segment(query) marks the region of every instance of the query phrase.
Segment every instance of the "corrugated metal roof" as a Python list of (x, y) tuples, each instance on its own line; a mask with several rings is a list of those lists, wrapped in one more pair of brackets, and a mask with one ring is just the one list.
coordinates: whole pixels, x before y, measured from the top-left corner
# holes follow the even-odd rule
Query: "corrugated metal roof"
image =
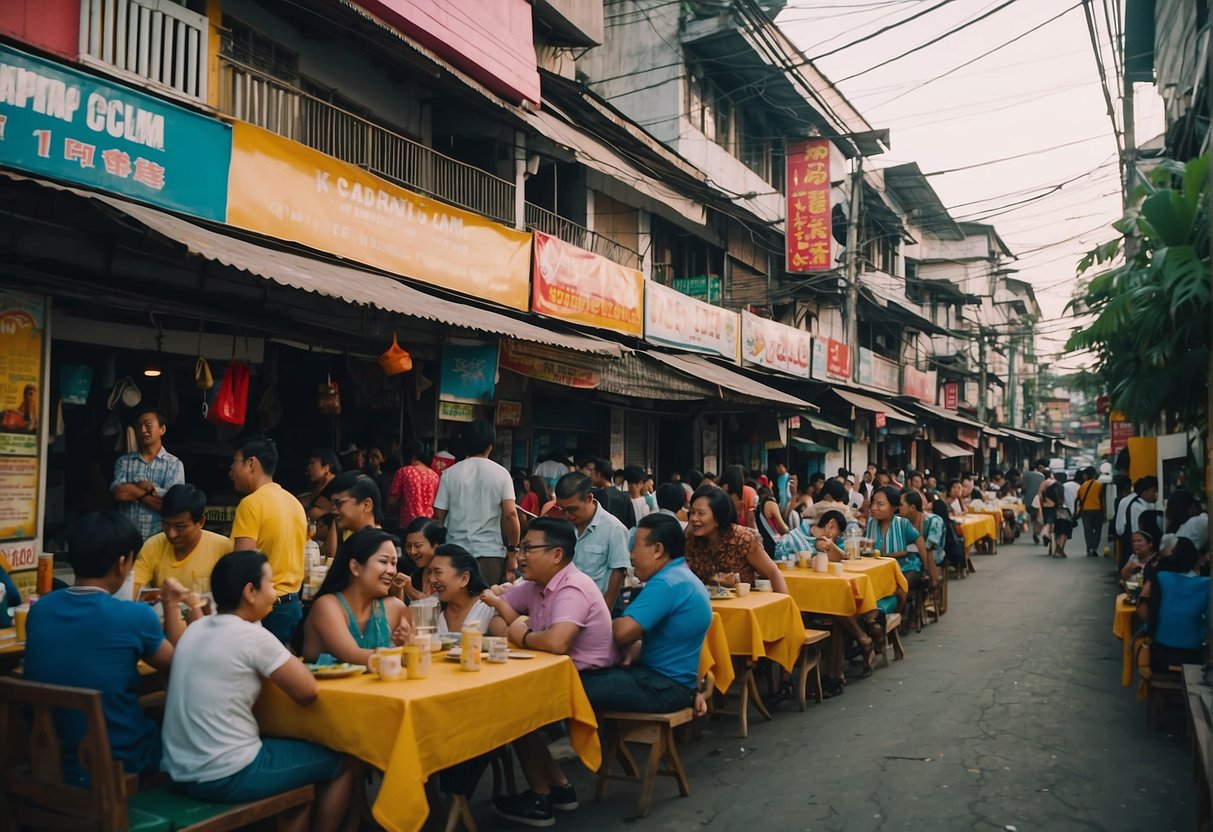
[(652, 351), (646, 354), (694, 378), (703, 380), (750, 399), (763, 400), (795, 408), (799, 410), (817, 411), (817, 406), (765, 385), (704, 358), (690, 354), (676, 355)]

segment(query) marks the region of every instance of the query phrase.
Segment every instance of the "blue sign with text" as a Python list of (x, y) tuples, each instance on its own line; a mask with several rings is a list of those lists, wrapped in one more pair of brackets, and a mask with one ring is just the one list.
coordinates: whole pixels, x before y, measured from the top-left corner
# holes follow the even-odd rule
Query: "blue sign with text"
[(231, 130), (226, 124), (127, 87), (0, 45), (0, 165), (120, 194), (168, 209), (222, 222), (226, 220), (227, 183), (231, 149)]
[(444, 344), (442, 350), (439, 400), (472, 404), (481, 404), (493, 401), (498, 367), (498, 344), (465, 345)]

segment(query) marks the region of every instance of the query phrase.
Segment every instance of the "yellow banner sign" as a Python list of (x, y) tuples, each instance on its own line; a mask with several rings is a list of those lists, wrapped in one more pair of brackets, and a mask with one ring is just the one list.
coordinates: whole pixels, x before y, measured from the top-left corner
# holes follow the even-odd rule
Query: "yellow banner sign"
[(398, 187), (361, 169), (254, 126), (238, 122), (234, 124), (228, 200), (228, 224), (301, 244), (422, 282), (523, 311), (529, 311), (530, 233), (514, 230), (486, 218)]

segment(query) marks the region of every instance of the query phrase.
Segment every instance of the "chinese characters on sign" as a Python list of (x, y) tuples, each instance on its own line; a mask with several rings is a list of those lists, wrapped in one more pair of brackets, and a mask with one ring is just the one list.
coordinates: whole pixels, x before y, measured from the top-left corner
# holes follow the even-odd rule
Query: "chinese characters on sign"
[(1118, 412), (1112, 412), (1109, 419), (1111, 443), (1111, 451), (1113, 455), (1119, 454), (1121, 450), (1127, 447), (1129, 438), (1135, 437), (1134, 424)]
[(541, 315), (640, 337), (643, 333), (643, 307), (644, 279), (641, 272), (626, 267), (541, 232), (534, 231), (534, 278), (532, 296), (532, 310)]
[(223, 122), (181, 108), (124, 86), (108, 84), (93, 77), (0, 44), (0, 164), (120, 194), (151, 204), (221, 222), (226, 219), (228, 165), (231, 147), (230, 130)]
[(833, 267), (831, 231), (830, 176), (830, 143), (826, 140), (806, 140), (790, 143), (787, 148), (786, 188), (787, 192), (786, 271), (790, 273), (803, 273), (828, 270)]
[(959, 402), (959, 386), (957, 382), (950, 382), (943, 385), (944, 409), (952, 411), (957, 411)]

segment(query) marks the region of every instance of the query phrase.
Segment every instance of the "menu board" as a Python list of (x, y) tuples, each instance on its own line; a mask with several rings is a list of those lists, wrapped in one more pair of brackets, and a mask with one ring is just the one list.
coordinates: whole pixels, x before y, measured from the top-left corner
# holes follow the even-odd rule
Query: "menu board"
[[(37, 532), (39, 473), (38, 437), (43, 393), (43, 352), (45, 345), (46, 306), (42, 299), (0, 291), (0, 541), (33, 540)], [(19, 564), (10, 562), (11, 567), (20, 568)]]

